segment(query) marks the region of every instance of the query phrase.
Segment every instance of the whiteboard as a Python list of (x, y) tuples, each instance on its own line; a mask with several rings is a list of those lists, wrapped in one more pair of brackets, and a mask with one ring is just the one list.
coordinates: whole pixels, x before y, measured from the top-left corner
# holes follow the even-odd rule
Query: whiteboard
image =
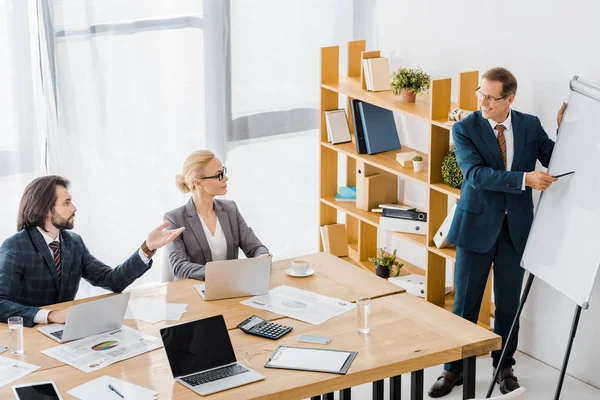
[(582, 307), (587, 308), (600, 263), (600, 89), (575, 77), (571, 82), (571, 93), (548, 170), (549, 174), (556, 175), (575, 170), (575, 174), (560, 178), (555, 182), (542, 194), (522, 259), (522, 266), (533, 274), (571, 299)]

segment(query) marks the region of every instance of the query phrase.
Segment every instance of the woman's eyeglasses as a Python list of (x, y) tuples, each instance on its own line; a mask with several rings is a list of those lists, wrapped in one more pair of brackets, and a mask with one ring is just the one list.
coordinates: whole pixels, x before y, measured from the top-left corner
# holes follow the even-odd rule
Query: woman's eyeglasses
[(223, 167), (223, 169), (219, 171), (216, 175), (207, 177), (203, 177), (199, 179), (203, 180), (208, 179), (212, 179), (216, 178), (220, 181), (222, 181), (227, 172), (227, 171), (226, 167)]

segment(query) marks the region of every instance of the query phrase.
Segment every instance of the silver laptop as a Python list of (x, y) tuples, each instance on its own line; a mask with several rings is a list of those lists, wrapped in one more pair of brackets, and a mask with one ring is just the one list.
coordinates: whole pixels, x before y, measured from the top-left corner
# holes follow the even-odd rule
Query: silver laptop
[(66, 324), (51, 324), (36, 328), (43, 334), (58, 342), (63, 343), (74, 340), (117, 329), (121, 327), (125, 316), (130, 295), (128, 292), (70, 307), (67, 314)]
[(176, 381), (195, 392), (203, 396), (262, 380), (264, 376), (253, 370), (237, 362), (224, 319), (222, 315), (212, 317), (161, 329), (160, 332), (173, 376)]
[(268, 294), (269, 289), (271, 265), (272, 261), (270, 257), (259, 257), (255, 258), (208, 262), (206, 265), (205, 283), (195, 285), (195, 288), (204, 300), (212, 300)]

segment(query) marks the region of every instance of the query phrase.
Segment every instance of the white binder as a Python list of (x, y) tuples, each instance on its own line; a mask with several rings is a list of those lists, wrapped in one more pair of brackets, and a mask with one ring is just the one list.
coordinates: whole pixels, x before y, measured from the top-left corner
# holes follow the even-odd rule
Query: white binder
[(438, 248), (442, 248), (454, 246), (446, 241), (448, 233), (451, 227), (457, 204), (456, 206), (456, 202), (448, 214), (446, 218), (436, 233), (433, 239), (435, 244)]
[(397, 218), (383, 217), (383, 215), (380, 219), (380, 229), (387, 231), (401, 232), (414, 234), (425, 235), (427, 234), (427, 222), (411, 220)]

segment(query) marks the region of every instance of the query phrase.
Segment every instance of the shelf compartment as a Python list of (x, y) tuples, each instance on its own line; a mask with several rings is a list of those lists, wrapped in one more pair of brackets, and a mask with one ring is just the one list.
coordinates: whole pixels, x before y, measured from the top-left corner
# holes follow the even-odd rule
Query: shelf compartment
[(367, 212), (357, 208), (355, 202), (345, 202), (335, 201), (335, 197), (326, 197), (320, 199), (321, 203), (322, 203), (341, 211), (359, 220), (371, 225), (375, 227), (379, 227), (379, 219), (381, 214), (377, 213)]
[[(321, 140), (321, 146), (336, 151), (354, 159), (360, 159), (365, 163), (403, 178), (415, 181), (427, 185), (429, 172), (428, 163), (428, 155), (417, 151), (404, 145), (401, 149), (381, 153), (373, 155), (363, 154), (356, 153), (356, 147), (354, 142), (343, 143), (335, 145)], [(410, 152), (414, 151), (423, 157), (424, 161), (423, 165), (424, 169), (420, 172), (416, 172), (411, 168), (403, 168), (396, 160), (396, 154), (402, 152)]]
[(460, 199), (461, 191), (462, 190), (458, 189), (452, 187), (445, 183), (431, 183), (431, 188), (437, 191), (456, 198), (456, 199)]

